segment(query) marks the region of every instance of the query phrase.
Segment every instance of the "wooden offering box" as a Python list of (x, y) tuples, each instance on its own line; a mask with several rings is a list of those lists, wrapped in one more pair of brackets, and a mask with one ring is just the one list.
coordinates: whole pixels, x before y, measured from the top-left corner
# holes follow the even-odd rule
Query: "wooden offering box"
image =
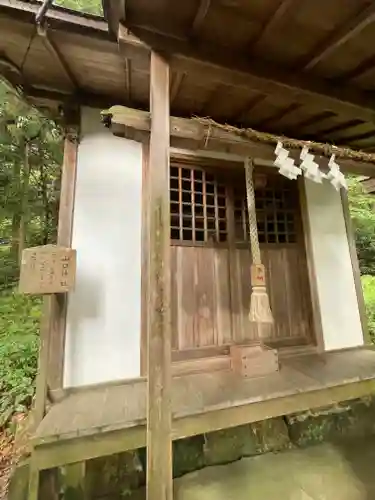
[(231, 366), (233, 371), (245, 378), (263, 376), (278, 371), (279, 367), (278, 356), (277, 351), (264, 345), (258, 344), (236, 345), (230, 346)]

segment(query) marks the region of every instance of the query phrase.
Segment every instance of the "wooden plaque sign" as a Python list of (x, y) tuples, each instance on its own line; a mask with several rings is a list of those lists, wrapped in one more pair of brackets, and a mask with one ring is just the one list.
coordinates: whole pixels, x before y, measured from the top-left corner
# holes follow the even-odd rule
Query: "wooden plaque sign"
[(255, 287), (265, 287), (266, 282), (265, 279), (265, 269), (264, 265), (260, 264), (255, 264), (251, 265), (251, 285)]
[(42, 294), (65, 293), (73, 289), (75, 284), (76, 264), (76, 251), (72, 249), (53, 245), (42, 246), (25, 249), (22, 254), (19, 287), (20, 292), (26, 294)]

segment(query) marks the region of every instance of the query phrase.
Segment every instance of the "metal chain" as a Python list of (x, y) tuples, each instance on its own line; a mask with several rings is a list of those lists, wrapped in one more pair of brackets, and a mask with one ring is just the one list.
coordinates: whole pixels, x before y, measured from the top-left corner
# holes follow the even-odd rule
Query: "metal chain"
[(252, 257), (253, 264), (261, 264), (261, 259), (259, 242), (258, 235), (256, 215), (255, 197), (255, 193), (253, 175), (254, 166), (251, 158), (246, 158), (245, 161), (246, 191), (247, 199), (248, 214), (249, 224), (249, 230), (250, 242)]

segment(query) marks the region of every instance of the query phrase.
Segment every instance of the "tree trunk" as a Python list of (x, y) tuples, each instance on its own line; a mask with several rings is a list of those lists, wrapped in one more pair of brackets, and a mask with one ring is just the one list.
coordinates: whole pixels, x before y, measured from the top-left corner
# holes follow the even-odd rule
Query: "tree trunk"
[(24, 149), (24, 166), (22, 178), (21, 200), (20, 201), (21, 210), (19, 224), (19, 240), (18, 251), (19, 261), (21, 261), (22, 256), (22, 252), (26, 245), (27, 241), (28, 210), (28, 197), (30, 174), (29, 156), (30, 148), (30, 144), (27, 142), (25, 142)]
[[(15, 258), (18, 259), (19, 251), (19, 233), (21, 216), (20, 207), (18, 203), (16, 208), (15, 206), (14, 212), (12, 216), (12, 234), (11, 251)], [(21, 166), (19, 162), (15, 160), (13, 168), (13, 181), (18, 193), (20, 192), (20, 188), (21, 182), (20, 178), (21, 176)]]
[(49, 240), (49, 233), (51, 220), (51, 212), (48, 200), (47, 185), (47, 181), (45, 169), (45, 166), (42, 161), (40, 164), (40, 172), (41, 190), (44, 212), (44, 216), (43, 239), (43, 243), (44, 245), (48, 244)]

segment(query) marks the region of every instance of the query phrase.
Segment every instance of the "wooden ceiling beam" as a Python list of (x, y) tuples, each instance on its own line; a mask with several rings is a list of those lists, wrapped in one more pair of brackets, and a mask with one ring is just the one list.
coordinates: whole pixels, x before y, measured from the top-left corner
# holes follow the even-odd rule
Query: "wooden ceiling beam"
[[(226, 153), (244, 157), (251, 156), (256, 160), (273, 162), (275, 158), (274, 150), (276, 145), (251, 140), (233, 132), (213, 127), (208, 134), (207, 126), (196, 120), (174, 117), (170, 117), (170, 123), (171, 147), (195, 150), (203, 150)], [(129, 108), (123, 108), (115, 111), (112, 117), (104, 112), (104, 119), (116, 135), (134, 138), (134, 129), (140, 133), (138, 139), (143, 141), (144, 135), (149, 133), (151, 124), (150, 113), (146, 111), (140, 111)], [(338, 162), (343, 171), (367, 175), (375, 175), (375, 164), (344, 158), (338, 157)], [(316, 154), (316, 161), (321, 161), (326, 165), (327, 159)]]
[(38, 24), (37, 30), (39, 37), (42, 39), (45, 46), (48, 51), (57, 62), (62, 69), (66, 77), (70, 83), (74, 90), (79, 90), (79, 84), (76, 77), (72, 71), (69, 66), (57, 45), (49, 35), (46, 28)]
[(372, 55), (368, 58), (367, 58), (354, 68), (342, 74), (336, 79), (338, 83), (345, 80), (345, 81), (354, 80), (363, 75), (369, 71), (373, 70), (375, 66), (375, 55)]
[(375, 20), (375, 2), (371, 2), (365, 9), (360, 11), (355, 17), (351, 16), (339, 29), (328, 35), (328, 36), (314, 51), (310, 56), (308, 61), (305, 62), (303, 69), (305, 71), (310, 70), (323, 60), (330, 56), (333, 52), (353, 38), (370, 24), (372, 24)]
[(309, 118), (298, 123), (293, 127), (293, 130), (297, 130), (303, 134), (307, 134), (314, 131), (316, 125), (325, 120), (330, 119), (336, 115), (332, 112), (328, 111), (323, 111), (325, 112), (318, 113), (314, 115), (309, 117)]
[[(251, 62), (223, 48), (207, 44), (193, 44), (183, 40), (171, 39), (168, 36), (146, 30), (144, 28), (131, 26), (129, 28), (138, 41), (142, 40), (145, 45), (168, 55), (172, 70), (186, 72), (202, 80), (209, 80), (235, 87), (255, 90), (268, 95), (280, 95), (281, 91), (286, 97), (286, 100), (306, 105), (316, 106), (327, 110), (331, 110), (350, 119), (354, 117), (369, 121), (375, 120), (375, 96), (366, 96), (354, 89), (343, 86), (331, 86), (326, 82), (288, 71), (254, 59)], [(119, 39), (125, 52), (130, 50), (128, 36), (123, 37), (119, 31)]]
[(206, 18), (211, 5), (211, 0), (200, 0), (198, 8), (192, 24), (190, 36), (195, 36), (201, 27), (205, 19)]
[(117, 33), (120, 23), (126, 20), (127, 15), (126, 8), (126, 0), (108, 0), (103, 3), (103, 7), (104, 15), (108, 22), (108, 25), (112, 33), (115, 34)]
[(347, 122), (343, 123), (336, 124), (320, 130), (319, 133), (324, 135), (324, 137), (334, 135), (341, 132), (344, 132), (351, 129), (351, 128), (356, 127), (359, 125), (366, 123), (361, 120), (355, 119), (354, 119)]
[(235, 119), (234, 121), (238, 123), (247, 123), (251, 120), (248, 120), (249, 115), (254, 108), (255, 106), (264, 101), (267, 97), (267, 95), (263, 94), (259, 94), (257, 95), (252, 97), (249, 102), (246, 103), (246, 104), (238, 115)]
[(129, 58), (125, 58), (124, 62), (125, 82), (125, 90), (127, 98), (127, 102), (131, 103), (131, 61)]
[(175, 73), (174, 73), (171, 80), (170, 99), (170, 105), (172, 105), (177, 97), (182, 85), (183, 81), (186, 77), (186, 73), (177, 72)]
[(272, 14), (267, 20), (262, 27), (260, 31), (257, 35), (251, 42), (250, 49), (252, 53), (258, 50), (263, 41), (272, 33), (281, 19), (283, 17), (296, 1), (297, 0), (279, 0), (278, 5)]
[(267, 127), (273, 130), (277, 129), (277, 123), (281, 120), (286, 116), (295, 111), (301, 108), (301, 104), (297, 103), (293, 103), (288, 106), (279, 110), (271, 116), (261, 121), (257, 122), (256, 127), (262, 130)]
[(364, 139), (360, 140), (356, 140), (352, 142), (347, 142), (348, 146), (354, 149), (360, 150), (364, 150), (367, 146), (367, 148), (371, 147), (375, 147), (375, 133), (374, 136)]
[[(103, 108), (104, 109), (113, 103), (113, 99), (111, 99), (107, 96), (93, 93), (81, 90), (69, 93), (63, 93), (58, 90), (30, 85), (24, 88), (24, 94), (38, 107), (40, 102), (42, 103), (47, 102), (57, 106), (68, 104), (66, 105), (74, 104), (99, 108)], [(125, 104), (125, 99), (121, 102)], [(140, 108), (140, 103), (137, 104)]]
[(375, 129), (374, 129), (367, 132), (360, 134), (355, 134), (351, 136), (347, 137), (345, 137), (345, 141), (350, 144), (355, 142), (365, 140), (363, 139), (374, 138), (375, 140)]

